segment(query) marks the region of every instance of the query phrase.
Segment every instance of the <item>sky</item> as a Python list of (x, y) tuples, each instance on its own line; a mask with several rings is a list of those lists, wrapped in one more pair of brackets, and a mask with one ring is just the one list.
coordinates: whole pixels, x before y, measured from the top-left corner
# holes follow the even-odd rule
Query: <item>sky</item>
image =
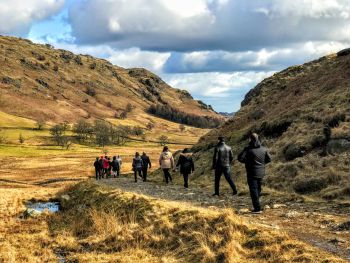
[(303, 63), (340, 50), (350, 46), (350, 0), (168, 0), (0, 0), (0, 34), (27, 38), (38, 43), (46, 43), (81, 54), (87, 54), (106, 59), (119, 66), (128, 68), (135, 67), (144, 67), (156, 73), (173, 87), (188, 90), (195, 98), (213, 106), (216, 111), (231, 112), (237, 111), (245, 94), (263, 79), (287, 67)]

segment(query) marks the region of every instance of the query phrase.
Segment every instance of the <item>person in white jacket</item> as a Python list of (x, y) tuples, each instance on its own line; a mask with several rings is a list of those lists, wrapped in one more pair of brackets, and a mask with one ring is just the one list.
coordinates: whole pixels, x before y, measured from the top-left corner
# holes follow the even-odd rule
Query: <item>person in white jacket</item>
[(174, 169), (174, 159), (172, 154), (167, 146), (165, 146), (160, 156), (159, 161), (160, 166), (163, 171), (166, 184), (170, 183), (169, 182), (169, 181), (172, 182), (172, 178), (170, 173), (170, 169)]

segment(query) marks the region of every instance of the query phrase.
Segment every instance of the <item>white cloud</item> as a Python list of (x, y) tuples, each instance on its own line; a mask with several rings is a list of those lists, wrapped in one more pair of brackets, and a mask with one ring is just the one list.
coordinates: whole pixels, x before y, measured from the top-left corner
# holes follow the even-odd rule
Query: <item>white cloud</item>
[(265, 1), (257, 0), (244, 1), (232, 0), (135, 0), (131, 1), (119, 0), (76, 0), (69, 13), (69, 19), (72, 25), (74, 35), (80, 43), (107, 43), (119, 48), (128, 48), (135, 46), (144, 49), (162, 51), (176, 51), (180, 52), (208, 50), (239, 51), (269, 49), (280, 46), (311, 41), (345, 41), (350, 42), (350, 0), (303, 0), (287, 1), (269, 0)]
[(20, 35), (24, 35), (29, 32), (32, 23), (36, 21), (42, 20), (51, 16), (55, 14), (61, 10), (64, 6), (65, 0), (27, 0), (23, 1), (19, 0), (0, 0), (0, 33), (3, 34)]

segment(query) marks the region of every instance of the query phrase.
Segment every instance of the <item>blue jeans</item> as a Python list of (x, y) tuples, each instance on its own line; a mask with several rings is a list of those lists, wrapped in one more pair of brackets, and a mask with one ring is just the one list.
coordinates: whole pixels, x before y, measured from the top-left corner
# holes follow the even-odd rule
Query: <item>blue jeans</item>
[(262, 178), (251, 178), (247, 177), (249, 178), (247, 179), (250, 192), (250, 194), (253, 206), (255, 211), (261, 211), (260, 200), (261, 190)]
[(231, 169), (230, 167), (226, 167), (218, 166), (215, 170), (215, 194), (219, 195), (219, 191), (220, 181), (222, 174), (224, 174), (226, 180), (229, 184), (233, 192), (235, 193), (237, 192), (236, 187), (231, 177)]

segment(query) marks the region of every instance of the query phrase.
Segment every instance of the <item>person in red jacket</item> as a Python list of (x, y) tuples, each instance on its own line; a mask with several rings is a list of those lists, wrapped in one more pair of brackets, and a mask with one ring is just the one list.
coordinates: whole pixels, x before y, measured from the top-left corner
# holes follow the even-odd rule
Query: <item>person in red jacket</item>
[(104, 174), (105, 178), (107, 178), (109, 165), (109, 161), (107, 156), (105, 156), (103, 160), (103, 164)]

